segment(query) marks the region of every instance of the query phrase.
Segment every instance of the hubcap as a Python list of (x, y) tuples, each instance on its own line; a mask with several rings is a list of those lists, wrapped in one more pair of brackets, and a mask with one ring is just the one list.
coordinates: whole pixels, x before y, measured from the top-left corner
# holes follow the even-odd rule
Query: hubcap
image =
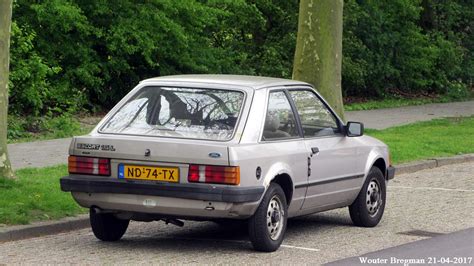
[(371, 180), (368, 186), (367, 190), (366, 201), (366, 205), (369, 215), (374, 216), (377, 214), (382, 204), (382, 199), (380, 191), (380, 187), (377, 181), (375, 180)]
[(284, 220), (282, 219), (284, 215), (284, 211), (280, 200), (276, 195), (270, 200), (267, 210), (267, 229), (271, 239), (273, 240), (277, 240), (281, 234), (283, 227)]

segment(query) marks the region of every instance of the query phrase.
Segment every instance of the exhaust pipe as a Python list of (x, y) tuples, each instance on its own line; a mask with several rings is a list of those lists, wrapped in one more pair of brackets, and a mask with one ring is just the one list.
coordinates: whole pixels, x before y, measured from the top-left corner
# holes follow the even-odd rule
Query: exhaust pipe
[(172, 224), (177, 226), (182, 227), (184, 226), (184, 222), (180, 220), (176, 219), (172, 219), (168, 218), (166, 219), (161, 219), (167, 224)]
[(97, 214), (104, 212), (101, 210), (103, 209), (98, 208), (100, 207), (93, 206), (92, 208), (91, 206), (92, 211)]

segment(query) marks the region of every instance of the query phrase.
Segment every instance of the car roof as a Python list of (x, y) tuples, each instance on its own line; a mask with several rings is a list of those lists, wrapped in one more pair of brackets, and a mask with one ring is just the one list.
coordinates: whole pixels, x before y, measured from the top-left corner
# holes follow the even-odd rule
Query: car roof
[(223, 84), (228, 85), (243, 86), (252, 88), (257, 89), (268, 87), (278, 86), (301, 85), (310, 86), (309, 84), (304, 82), (293, 80), (278, 78), (257, 76), (237, 75), (211, 74), (194, 74), (190, 75), (178, 75), (157, 77), (148, 79), (142, 81), (143, 83), (166, 82), (171, 82), (176, 83), (180, 82), (189, 83), (200, 83)]

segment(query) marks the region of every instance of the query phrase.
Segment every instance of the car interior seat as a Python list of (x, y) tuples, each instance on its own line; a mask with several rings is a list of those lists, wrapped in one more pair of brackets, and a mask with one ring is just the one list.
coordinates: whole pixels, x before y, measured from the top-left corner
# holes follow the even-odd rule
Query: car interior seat
[(292, 136), (288, 133), (279, 129), (280, 125), (280, 121), (279, 117), (277, 113), (267, 113), (267, 115), (265, 121), (263, 136), (264, 140), (268, 139), (287, 138)]

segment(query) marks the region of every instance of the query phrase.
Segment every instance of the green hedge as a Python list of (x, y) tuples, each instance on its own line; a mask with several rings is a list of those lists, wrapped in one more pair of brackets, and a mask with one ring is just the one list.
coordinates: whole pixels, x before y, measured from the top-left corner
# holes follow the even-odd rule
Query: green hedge
[[(273, 76), (291, 78), (292, 65), (297, 27), (298, 0), (189, 0), (185, 1), (161, 0), (133, 1), (129, 0), (113, 1), (56, 0), (40, 1), (16, 0), (14, 5), (11, 55), (10, 111), (18, 115), (53, 115), (85, 109), (94, 110), (111, 107), (141, 79), (157, 76), (184, 73), (230, 73)], [(383, 97), (395, 93), (442, 93), (463, 98), (472, 83), (474, 70), (473, 61), (473, 0), (448, 1), (438, 0), (346, 0), (344, 10), (343, 71), (343, 89), (345, 95)]]

